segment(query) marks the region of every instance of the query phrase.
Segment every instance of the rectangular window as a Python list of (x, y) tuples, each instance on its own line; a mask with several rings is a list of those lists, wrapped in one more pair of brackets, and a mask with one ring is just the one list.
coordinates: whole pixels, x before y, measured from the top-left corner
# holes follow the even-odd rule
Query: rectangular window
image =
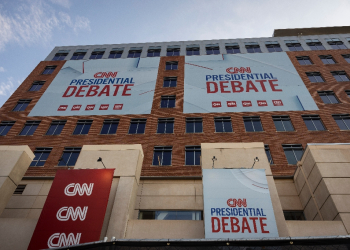
[(159, 118), (158, 121), (157, 133), (173, 133), (174, 129), (174, 118)]
[(46, 66), (43, 72), (42, 71), (42, 75), (48, 75), (53, 73), (57, 66)]
[(167, 54), (165, 55), (170, 56), (179, 56), (180, 54), (180, 46), (176, 45), (172, 45), (174, 46), (168, 46), (167, 49)]
[(285, 40), (286, 45), (289, 49), (291, 51), (302, 51), (304, 50), (301, 45), (299, 41), (295, 40)]
[(308, 56), (299, 56), (301, 57), (296, 57), (300, 65), (311, 65), (313, 64)]
[(332, 48), (333, 49), (347, 49), (347, 48), (340, 39), (336, 38), (331, 38), (329, 39), (325, 39), (327, 42)]
[(169, 166), (171, 165), (172, 155), (172, 146), (156, 146), (154, 147), (153, 164), (151, 165), (158, 166)]
[(90, 128), (93, 121), (94, 120), (78, 120), (76, 127), (73, 133), (73, 135), (83, 135), (88, 134)]
[(21, 195), (23, 192), (26, 186), (27, 185), (18, 185), (15, 190), (13, 194)]
[(178, 62), (176, 61), (169, 61), (171, 62), (166, 62), (166, 70), (177, 70), (178, 68)]
[(260, 118), (259, 116), (252, 116), (248, 117), (243, 117), (244, 124), (245, 126), (246, 132), (259, 132), (263, 131), (263, 129)]
[(350, 90), (345, 90), (345, 91), (348, 96), (349, 98), (350, 96)]
[(164, 78), (163, 87), (176, 87), (177, 85), (177, 77), (166, 77)]
[(147, 52), (147, 57), (159, 57), (161, 52), (161, 47), (159, 46), (153, 46), (149, 47), (149, 48)]
[(173, 95), (171, 96), (161, 96), (161, 103), (160, 107), (163, 108), (173, 108), (175, 107), (176, 97), (177, 96)]
[(311, 82), (324, 82), (324, 80), (319, 72), (306, 72), (306, 74)]
[(68, 55), (69, 51), (70, 50), (60, 50), (59, 52), (58, 50), (58, 54), (57, 52), (52, 60), (53, 61), (55, 61), (64, 60), (67, 55)]
[(215, 132), (233, 132), (232, 127), (231, 121), (231, 117), (214, 117), (215, 128)]
[(76, 50), (73, 55), (71, 59), (72, 60), (82, 60), (86, 54), (88, 50), (86, 49), (78, 49), (80, 50)]
[(60, 134), (64, 127), (67, 121), (65, 120), (55, 120), (51, 123), (50, 127), (47, 132), (46, 135), (60, 135)]
[(109, 57), (107, 58), (118, 59), (116, 58), (121, 58), (122, 54), (123, 54), (124, 48), (113, 48), (110, 52)]
[(186, 133), (202, 133), (203, 131), (202, 118), (186, 118)]
[(347, 55), (342, 55), (342, 56), (346, 61), (346, 62), (350, 63), (350, 54), (345, 54)]
[(32, 85), (29, 90), (30, 91), (39, 91), (42, 87), (44, 85), (45, 81), (35, 81), (35, 83), (34, 81)]
[(226, 43), (225, 46), (227, 54), (231, 54), (242, 53), (240, 52), (240, 48), (238, 44), (238, 43)]
[(90, 58), (88, 59), (100, 59), (102, 58), (104, 54), (106, 49), (104, 48), (97, 48), (99, 49), (94, 49), (94, 50), (91, 54)]
[(339, 126), (340, 130), (350, 130), (350, 115), (348, 114), (339, 114), (335, 115), (332, 115), (338, 126)]
[(271, 166), (271, 164), (274, 164), (270, 151), (269, 146), (268, 145), (264, 145), (265, 150), (268, 160)]
[(303, 149), (301, 144), (293, 144), (289, 145), (282, 145), (284, 152), (288, 162), (288, 164), (296, 165), (298, 161), (300, 161), (302, 157), (303, 153)]
[(201, 146), (185, 146), (185, 165), (200, 165), (201, 155)]
[(63, 152), (62, 156), (59, 161), (58, 166), (73, 166), (75, 165), (80, 153), (81, 149), (82, 148), (70, 147), (66, 147)]
[(35, 157), (34, 158), (30, 165), (31, 166), (33, 167), (44, 166), (45, 163), (52, 149), (53, 148), (47, 148), (44, 147), (40, 148), (36, 148), (36, 150), (34, 152)]
[(346, 73), (344, 72), (346, 71), (333, 71), (331, 72), (334, 78), (339, 82), (350, 81), (350, 80)]
[(320, 96), (322, 100), (325, 104), (335, 104), (339, 103), (339, 102), (335, 95), (333, 91), (318, 91), (318, 93)]
[(322, 44), (318, 39), (306, 39), (306, 43), (310, 48), (312, 50), (325, 50), (325, 48)]
[(248, 53), (261, 53), (260, 45), (256, 42), (245, 42), (245, 46), (247, 50)]
[(174, 211), (166, 211), (162, 210), (158, 211), (150, 210), (140, 210), (139, 216), (138, 220), (203, 220), (202, 215), (202, 211)]
[(103, 123), (103, 125), (100, 134), (116, 134), (117, 128), (118, 128), (119, 120), (120, 119), (105, 119)]
[(319, 57), (324, 64), (334, 64), (336, 63), (332, 56), (330, 55), (320, 55)]
[(134, 47), (132, 49), (131, 47), (128, 53), (128, 58), (139, 58), (141, 56), (142, 48), (143, 47), (138, 48)]
[(220, 53), (219, 45), (217, 44), (209, 44), (207, 45), (206, 46), (206, 51), (207, 55), (217, 54), (221, 54)]
[(189, 56), (196, 55), (200, 55), (200, 46), (198, 45), (192, 44), (194, 45), (187, 45), (186, 48), (186, 55)]
[(279, 43), (276, 41), (266, 41), (265, 44), (269, 52), (281, 52), (282, 50)]
[(143, 134), (145, 132), (146, 120), (148, 119), (131, 119), (129, 131), (129, 134)]
[(305, 220), (305, 217), (303, 211), (283, 211), (285, 219), (286, 220)]
[(0, 136), (4, 136), (7, 135), (7, 134), (12, 127), (15, 123), (15, 121), (2, 121), (0, 124)]
[(313, 131), (321, 131), (325, 130), (325, 128), (323, 124), (319, 115), (302, 115), (302, 117), (308, 130)]
[(27, 121), (24, 126), (24, 127), (20, 133), (19, 135), (28, 136), (33, 135), (34, 133), (41, 121)]
[(25, 111), (26, 107), (28, 106), (31, 101), (31, 99), (20, 99), (17, 103), (17, 104), (13, 110), (11, 111)]
[(278, 132), (285, 131), (294, 131), (294, 128), (291, 122), (291, 120), (289, 116), (272, 116), (276, 129), (276, 131), (280, 131)]

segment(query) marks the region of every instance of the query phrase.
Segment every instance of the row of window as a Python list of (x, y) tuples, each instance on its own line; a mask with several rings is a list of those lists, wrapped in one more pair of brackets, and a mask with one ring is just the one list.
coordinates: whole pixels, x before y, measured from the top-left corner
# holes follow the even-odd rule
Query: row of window
[[(345, 71), (331, 71), (331, 73), (336, 80), (337, 81), (339, 82), (350, 81), (350, 79), (348, 75), (347, 75)], [(325, 82), (325, 81), (320, 72), (306, 72), (307, 77), (309, 78), (310, 82)]]
[[(328, 55), (319, 55), (319, 57), (324, 64), (335, 64), (337, 63), (333, 57), (334, 56)], [(300, 65), (312, 65), (313, 63), (310, 58), (309, 56), (298, 56), (296, 57)], [(350, 63), (350, 54), (343, 54), (342, 56), (346, 62)]]

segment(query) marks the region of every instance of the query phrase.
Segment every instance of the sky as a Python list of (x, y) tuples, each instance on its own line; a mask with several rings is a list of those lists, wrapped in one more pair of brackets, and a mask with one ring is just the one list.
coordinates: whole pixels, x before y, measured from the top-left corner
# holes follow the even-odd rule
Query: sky
[(40, 61), (44, 60), (55, 46), (131, 43), (175, 41), (262, 37), (271, 37), (275, 29), (335, 26), (350, 26), (350, 20), (349, 16), (350, 0), (296, 0), (292, 1), (270, 0), (168, 0), (67, 0), (0, 0), (0, 107), (4, 103), (32, 71)]

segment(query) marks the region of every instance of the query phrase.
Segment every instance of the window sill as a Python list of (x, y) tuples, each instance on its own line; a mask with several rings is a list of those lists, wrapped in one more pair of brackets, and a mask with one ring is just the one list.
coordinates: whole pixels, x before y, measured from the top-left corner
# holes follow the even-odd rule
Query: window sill
[(150, 167), (174, 167), (171, 165), (150, 165)]
[(96, 134), (99, 135), (105, 136), (108, 135), (118, 135), (115, 133), (113, 134)]
[(213, 133), (222, 134), (235, 133), (234, 131), (233, 131), (231, 132), (215, 132)]
[(154, 134), (161, 135), (167, 135), (176, 134), (174, 132), (172, 133), (156, 133)]
[(246, 131), (246, 133), (263, 133), (267, 131), (265, 131)]

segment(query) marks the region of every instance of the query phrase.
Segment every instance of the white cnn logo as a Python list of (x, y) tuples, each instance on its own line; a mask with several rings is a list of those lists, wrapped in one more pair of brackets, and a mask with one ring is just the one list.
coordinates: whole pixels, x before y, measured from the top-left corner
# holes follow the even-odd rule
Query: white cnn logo
[[(77, 233), (77, 234), (75, 237), (73, 233), (68, 234), (68, 236), (67, 237), (65, 233), (54, 233), (53, 236), (52, 234), (48, 240), (47, 244), (49, 248), (61, 247), (70, 245), (74, 245), (79, 244), (81, 236), (81, 233)], [(55, 241), (56, 243), (53, 242)]]
[[(86, 213), (87, 213), (88, 208), (86, 205), (82, 210), (79, 206), (75, 209), (75, 211), (73, 207), (63, 207), (59, 209), (56, 215), (57, 219), (61, 221), (66, 221), (70, 219), (70, 216), (73, 221), (76, 221), (78, 218), (79, 217), (81, 221), (84, 221), (86, 217)], [(61, 214), (64, 212), (66, 212), (65, 216)]]
[(64, 191), (65, 195), (70, 196), (75, 196), (78, 192), (79, 196), (85, 195), (84, 194), (85, 192), (87, 196), (90, 196), (92, 192), (94, 184), (95, 183), (91, 183), (90, 182), (89, 187), (85, 182), (81, 187), (79, 183), (72, 183), (68, 185), (67, 185)]

